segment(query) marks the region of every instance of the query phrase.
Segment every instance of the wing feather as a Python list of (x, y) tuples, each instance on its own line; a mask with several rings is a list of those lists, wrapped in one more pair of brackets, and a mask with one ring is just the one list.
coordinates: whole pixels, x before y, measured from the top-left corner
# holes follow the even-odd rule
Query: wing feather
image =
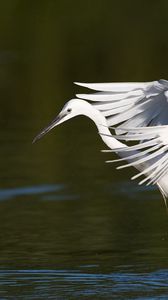
[[(151, 125), (154, 126), (168, 124), (168, 81), (162, 79), (158, 81), (146, 82), (137, 83), (139, 82), (125, 83), (76, 83), (76, 84), (98, 92), (87, 94), (77, 94), (77, 98), (88, 100), (94, 105), (96, 109), (100, 110), (107, 119), (108, 126), (116, 126), (116, 133), (120, 134), (119, 130), (121, 125), (125, 127), (130, 127), (147, 126)], [(115, 108), (119, 108), (123, 107), (123, 109), (115, 110)]]
[(125, 83), (126, 82), (120, 83), (87, 83), (73, 82), (77, 85), (88, 88), (92, 90), (101, 91), (115, 92), (119, 92), (124, 91), (122, 92), (127, 92), (131, 90), (135, 90), (140, 88), (143, 89), (150, 84), (149, 82), (145, 82), (139, 83), (140, 82), (135, 82), (129, 83), (131, 82)]
[[(168, 188), (167, 184), (168, 178), (168, 99), (168, 81), (161, 79), (162, 80), (149, 82), (115, 83), (76, 83), (76, 84), (94, 91), (93, 93), (87, 94), (77, 94), (77, 98), (88, 100), (96, 109), (100, 111), (107, 121), (108, 126), (114, 126), (115, 133), (115, 137), (126, 142), (132, 141), (136, 144), (127, 147), (112, 149), (111, 152), (122, 153), (122, 159), (116, 161), (122, 161), (125, 153), (125, 159), (129, 162), (124, 166), (117, 167), (119, 168), (133, 166), (141, 172), (131, 178), (135, 179), (145, 175), (147, 177), (141, 180), (139, 184), (157, 184), (163, 195), (164, 199), (168, 196)], [(138, 153), (133, 152), (138, 150)], [(110, 150), (105, 150), (109, 152)]]
[(139, 97), (143, 96), (143, 91), (139, 89), (140, 90), (134, 90), (130, 92), (120, 93), (102, 93), (84, 94), (76, 94), (77, 97), (81, 99), (95, 101), (113, 101), (129, 99), (135, 97)]
[[(125, 158), (128, 162), (127, 164), (116, 167), (119, 169), (128, 167), (133, 166), (138, 169), (140, 165), (144, 166), (140, 172), (132, 177), (132, 179), (136, 179), (143, 175), (146, 175), (146, 178), (140, 181), (139, 184), (147, 183), (147, 185), (151, 184), (155, 184), (161, 180), (163, 176), (168, 173), (168, 126), (163, 126), (131, 128), (127, 129), (126, 127), (120, 130), (127, 131), (127, 135), (123, 135), (115, 136), (119, 139), (127, 141), (126, 142), (134, 140), (140, 142), (139, 144), (128, 147), (130, 153), (134, 150), (140, 150), (140, 152), (133, 154), (128, 155), (126, 150), (127, 148), (122, 148), (122, 152), (126, 152)], [(123, 162), (124, 158), (122, 158), (114, 161)]]

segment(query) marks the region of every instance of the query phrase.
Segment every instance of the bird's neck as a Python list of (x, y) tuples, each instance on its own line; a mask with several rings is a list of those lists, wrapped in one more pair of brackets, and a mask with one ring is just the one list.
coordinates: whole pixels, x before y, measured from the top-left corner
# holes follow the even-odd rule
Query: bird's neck
[[(139, 152), (135, 150), (133, 151), (123, 151), (118, 149), (121, 148), (128, 148), (128, 146), (122, 143), (113, 137), (107, 125), (107, 122), (105, 117), (97, 110), (93, 108), (92, 113), (90, 116), (88, 114), (87, 116), (91, 118), (94, 122), (98, 129), (98, 131), (102, 139), (107, 146), (111, 149), (115, 151), (119, 156), (119, 157), (123, 158), (129, 162), (132, 162), (133, 160), (130, 161), (129, 156), (137, 153)], [(144, 170), (144, 169), (150, 165), (150, 163), (149, 163), (145, 162), (147, 163), (142, 163), (134, 167), (140, 171)]]
[(112, 136), (110, 131), (107, 125), (107, 122), (105, 117), (97, 110), (93, 107), (92, 112), (87, 116), (91, 118), (89, 119), (92, 119), (96, 126), (101, 137), (104, 142), (109, 148), (114, 150), (118, 148), (128, 147), (126, 145), (117, 140)]

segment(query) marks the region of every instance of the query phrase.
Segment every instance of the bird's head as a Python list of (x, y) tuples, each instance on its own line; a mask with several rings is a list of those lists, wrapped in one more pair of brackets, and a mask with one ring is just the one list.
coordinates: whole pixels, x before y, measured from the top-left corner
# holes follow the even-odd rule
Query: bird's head
[(33, 143), (35, 142), (41, 138), (52, 129), (58, 125), (78, 115), (88, 115), (88, 117), (92, 106), (86, 101), (78, 99), (72, 99), (66, 103), (61, 111), (53, 121), (46, 127), (34, 138)]

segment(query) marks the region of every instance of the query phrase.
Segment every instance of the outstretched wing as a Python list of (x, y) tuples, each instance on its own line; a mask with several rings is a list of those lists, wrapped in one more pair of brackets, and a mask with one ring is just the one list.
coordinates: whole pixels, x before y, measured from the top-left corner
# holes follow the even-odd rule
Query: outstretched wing
[[(168, 81), (162, 79), (158, 81), (135, 83), (102, 83), (98, 84), (76, 83), (77, 84), (95, 91), (95, 93), (87, 94), (77, 94), (77, 97), (83, 99), (90, 101), (92, 105), (100, 111), (106, 117), (108, 126), (115, 126), (116, 138), (125, 141), (136, 141), (137, 143), (132, 146), (115, 149), (114, 152), (122, 152), (122, 159), (116, 160), (119, 161), (128, 160), (127, 164), (118, 168), (133, 166), (140, 171), (137, 175), (133, 176), (132, 179), (138, 178), (145, 174), (146, 178), (140, 180), (140, 184), (153, 184), (157, 183), (164, 197), (168, 197), (168, 125), (168, 98)], [(106, 150), (110, 152), (114, 150)]]
[(120, 134), (120, 128), (126, 127), (128, 129), (134, 127), (156, 126), (168, 124), (168, 81), (161, 79), (163, 80), (149, 82), (135, 83), (94, 83), (90, 84), (84, 83), (75, 83), (81, 86), (97, 91), (96, 93), (86, 94), (77, 94), (77, 97), (82, 99), (89, 100), (95, 108), (96, 108), (106, 117), (108, 126), (117, 126), (116, 131), (117, 134)]
[[(151, 184), (155, 184), (159, 182), (168, 172), (168, 126), (154, 126), (156, 127), (134, 128), (131, 129), (123, 128), (123, 132), (127, 131), (127, 135), (116, 135), (117, 139), (126, 141), (136, 141), (141, 143), (132, 146), (123, 148), (122, 147), (122, 151), (126, 153), (126, 157), (121, 159), (109, 161), (107, 162), (121, 162), (126, 159), (128, 162), (127, 164), (119, 166), (118, 169), (124, 168), (126, 167), (133, 166), (138, 169), (141, 169), (140, 166), (142, 164), (146, 166), (141, 172), (131, 178), (133, 179), (138, 178), (145, 174), (146, 178), (140, 181), (139, 184), (147, 183), (147, 185)], [(135, 152), (135, 150), (140, 150), (139, 152)], [(120, 153), (121, 149), (118, 149)]]

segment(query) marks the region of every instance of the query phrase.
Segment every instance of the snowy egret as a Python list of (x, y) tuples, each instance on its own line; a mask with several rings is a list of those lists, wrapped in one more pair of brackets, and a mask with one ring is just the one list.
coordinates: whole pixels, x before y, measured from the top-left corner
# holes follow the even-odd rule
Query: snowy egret
[[(78, 115), (84, 115), (90, 118), (96, 124), (98, 131), (104, 142), (111, 150), (103, 150), (109, 152), (116, 152), (121, 158), (113, 161), (119, 161), (128, 160), (127, 164), (118, 168), (133, 166), (140, 171), (137, 175), (133, 176), (132, 179), (138, 178), (139, 176), (146, 175), (145, 179), (141, 180), (139, 184), (145, 183), (150, 184), (157, 184), (164, 198), (168, 197), (168, 107), (168, 81), (164, 80), (159, 81), (136, 83), (93, 83), (89, 84), (85, 83), (76, 83), (76, 84), (96, 91), (95, 93), (85, 94), (76, 94), (77, 98), (71, 100), (66, 103), (57, 117), (34, 138), (33, 143), (39, 139), (56, 126)], [(119, 140), (130, 141), (139, 141), (134, 145), (128, 146)], [(109, 129), (111, 126), (115, 131), (115, 135), (112, 135)]]

